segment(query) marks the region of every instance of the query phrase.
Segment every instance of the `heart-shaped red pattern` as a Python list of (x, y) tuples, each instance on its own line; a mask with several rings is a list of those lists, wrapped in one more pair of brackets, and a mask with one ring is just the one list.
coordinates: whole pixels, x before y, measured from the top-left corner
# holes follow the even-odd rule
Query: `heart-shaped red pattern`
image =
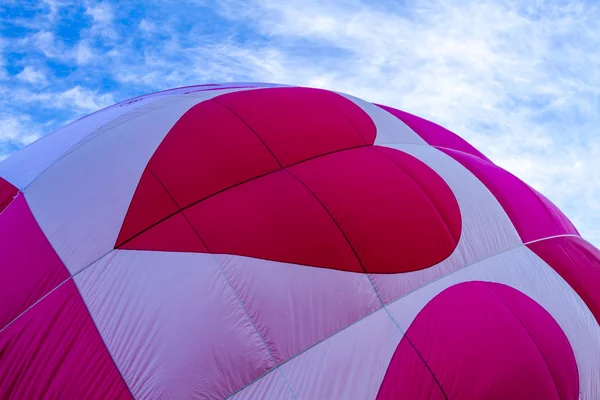
[(451, 190), (437, 174), (422, 162), (403, 152), (373, 145), (376, 133), (375, 124), (365, 112), (351, 101), (333, 92), (303, 88), (271, 88), (236, 92), (222, 95), (194, 106), (174, 125), (152, 157), (140, 180), (116, 243), (116, 248), (127, 249), (224, 253), (355, 272), (392, 273), (424, 269), (441, 261), (452, 253), (460, 236), (461, 222), (459, 207)]

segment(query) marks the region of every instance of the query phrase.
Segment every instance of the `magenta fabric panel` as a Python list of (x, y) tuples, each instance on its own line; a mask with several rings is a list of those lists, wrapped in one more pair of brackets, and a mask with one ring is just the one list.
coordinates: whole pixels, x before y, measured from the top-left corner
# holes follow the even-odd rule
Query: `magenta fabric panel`
[(397, 348), (391, 360), (385, 376), (378, 393), (376, 400), (398, 400), (407, 399), (416, 400), (448, 400), (436, 379), (421, 357), (409, 341), (403, 338)]
[(465, 140), (459, 136), (445, 128), (435, 123), (404, 111), (398, 110), (388, 106), (382, 105), (377, 105), (400, 119), (429, 144), (436, 147), (441, 147), (455, 150), (467, 153), (478, 157), (484, 160), (489, 160), (486, 156)]
[[(404, 382), (408, 385), (420, 386), (421, 382), (415, 380), (418, 371), (427, 376), (406, 347), (412, 345), (417, 350), (437, 381), (446, 398), (457, 400), (486, 399), (491, 400), (527, 400), (536, 399), (577, 400), (579, 388), (578, 375), (573, 352), (568, 340), (560, 327), (548, 312), (526, 295), (506, 285), (479, 281), (472, 281), (452, 286), (438, 294), (419, 312), (407, 331), (393, 358), (382, 385), (382, 393), (391, 399), (407, 390), (394, 382)], [(423, 381), (422, 397), (404, 397), (417, 400), (426, 399), (433, 391), (430, 377), (425, 377)], [(408, 356), (406, 362), (400, 355)], [(401, 392), (393, 392), (393, 387)]]
[(600, 251), (581, 237), (570, 237), (558, 237), (529, 244), (528, 247), (549, 265), (569, 284), (582, 299), (600, 324)]
[(73, 281), (69, 280), (55, 290), (22, 316), (0, 333), (0, 398), (7, 399), (109, 399), (113, 400), (133, 399), (114, 364), (81, 298)]
[(34, 218), (23, 195), (19, 195), (0, 215), (0, 330), (20, 314), (70, 276), (68, 272), (44, 235)]
[(552, 220), (559, 226), (568, 234), (577, 235), (579, 236), (580, 234), (576, 227), (562, 211), (553, 203), (546, 197), (538, 191), (532, 187), (528, 185), (529, 189), (534, 192), (537, 197), (542, 204), (546, 209)]
[(459, 162), (479, 179), (497, 199), (513, 223), (523, 242), (528, 242), (556, 235), (570, 234), (579, 235), (574, 226), (560, 210), (546, 199), (541, 197), (538, 193), (525, 183), (507, 171), (489, 162), (465, 153), (446, 149), (441, 150)]
[(507, 285), (488, 283), (488, 287), (494, 291), (519, 320), (539, 350), (550, 372), (560, 399), (565, 400), (570, 399), (577, 400), (579, 393), (578, 368), (569, 340), (551, 315), (537, 303), (519, 291)]

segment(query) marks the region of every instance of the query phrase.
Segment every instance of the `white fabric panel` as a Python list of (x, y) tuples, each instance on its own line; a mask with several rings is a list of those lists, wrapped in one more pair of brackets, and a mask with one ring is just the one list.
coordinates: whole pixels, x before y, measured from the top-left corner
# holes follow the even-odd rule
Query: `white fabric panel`
[(561, 327), (569, 340), (574, 352), (578, 367), (580, 380), (580, 400), (597, 400), (600, 395), (600, 346), (600, 327), (589, 309), (573, 289), (547, 264), (525, 246), (520, 246), (474, 264), (434, 282), (386, 306), (390, 313), (405, 332), (421, 309), (434, 297), (445, 289), (458, 283), (477, 280), (506, 284), (522, 292), (537, 302), (549, 312)]
[(142, 173), (152, 155), (169, 130), (188, 109), (198, 103), (228, 91), (210, 91), (181, 96), (175, 96), (163, 98), (116, 119), (101, 129), (102, 134), (95, 134), (48, 169), (23, 192), (42, 230), (72, 275), (93, 262), (113, 248), (124, 218)]
[(522, 244), (521, 240), (508, 216), (491, 192), (469, 171), (456, 161), (444, 153), (430, 146), (403, 144), (390, 144), (385, 146), (397, 149), (412, 155), (426, 164), (442, 177), (454, 193), (460, 209), (462, 222), (461, 235), (457, 247), (447, 259), (436, 265), (426, 269), (407, 273), (379, 275), (372, 274), (371, 277), (382, 299), (385, 304), (428, 283), (455, 271), (469, 264)]
[(423, 139), (398, 118), (381, 108), (371, 103), (356, 97), (343, 93), (335, 92), (353, 102), (369, 115), (375, 124), (377, 131), (376, 139), (374, 144), (378, 145), (390, 143), (398, 143), (427, 144)]
[(110, 107), (84, 117), (54, 131), (27, 146), (0, 162), (0, 175), (17, 187), (21, 189), (26, 187), (47, 168), (67, 151), (93, 132), (114, 120), (141, 107), (145, 106), (157, 100), (157, 98), (148, 98), (125, 107)]
[[(385, 310), (381, 309), (334, 335), (284, 364), (280, 368), (288, 379), (297, 399), (302, 400), (329, 399), (375, 399), (394, 352), (402, 337), (402, 333), (389, 317)], [(263, 398), (276, 400), (276, 397), (267, 396)]]
[(73, 278), (111, 355), (135, 397), (141, 399), (222, 399), (275, 367), (275, 362), (221, 271), (217, 268), (212, 255), (193, 253), (169, 253), (149, 251), (116, 250)]
[(228, 399), (235, 400), (264, 400), (268, 399), (279, 400), (294, 400), (298, 398), (291, 392), (289, 383), (286, 383), (285, 379), (279, 370), (273, 370), (266, 375), (260, 378), (232, 396)]
[(381, 304), (367, 276), (363, 274), (286, 263), (240, 256), (226, 255), (216, 255), (215, 259), (241, 300), (278, 361), (284, 361), (380, 308)]

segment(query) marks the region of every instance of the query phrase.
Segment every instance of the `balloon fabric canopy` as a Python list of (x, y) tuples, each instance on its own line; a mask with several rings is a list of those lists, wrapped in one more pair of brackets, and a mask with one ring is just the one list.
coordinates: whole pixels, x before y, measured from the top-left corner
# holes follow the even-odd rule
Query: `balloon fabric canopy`
[(568, 218), (542, 194), (497, 165), (455, 133), (412, 114), (344, 94), (318, 89), (255, 83), (197, 85), (158, 92), (113, 105), (60, 128), (0, 162), (0, 399), (377, 399), (512, 399), (600, 399), (600, 251), (582, 238)]

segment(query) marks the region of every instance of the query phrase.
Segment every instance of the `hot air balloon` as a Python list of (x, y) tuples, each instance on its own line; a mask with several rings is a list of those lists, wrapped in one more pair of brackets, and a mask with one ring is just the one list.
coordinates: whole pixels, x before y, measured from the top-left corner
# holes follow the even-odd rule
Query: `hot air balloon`
[(100, 110), (49, 134), (0, 162), (0, 398), (5, 399), (414, 399), (582, 399), (597, 400), (600, 396), (600, 252), (582, 237), (567, 217), (541, 193), (500, 167), (455, 133), (412, 114), (341, 93), (313, 88), (253, 83), (196, 85), (144, 95)]

